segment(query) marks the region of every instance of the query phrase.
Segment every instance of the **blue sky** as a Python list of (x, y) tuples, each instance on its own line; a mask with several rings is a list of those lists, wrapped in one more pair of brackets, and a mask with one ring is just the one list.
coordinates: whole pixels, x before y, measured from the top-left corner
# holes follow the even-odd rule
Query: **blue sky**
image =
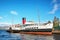
[(40, 22), (46, 22), (50, 20), (54, 21), (53, 20), (54, 16), (58, 16), (56, 17), (60, 18), (60, 0), (0, 0), (0, 23), (12, 23), (12, 19), (14, 24), (21, 23), (22, 22), (22, 18), (25, 17), (26, 17), (26, 20), (29, 21), (33, 21), (38, 22), (38, 12), (40, 17)]

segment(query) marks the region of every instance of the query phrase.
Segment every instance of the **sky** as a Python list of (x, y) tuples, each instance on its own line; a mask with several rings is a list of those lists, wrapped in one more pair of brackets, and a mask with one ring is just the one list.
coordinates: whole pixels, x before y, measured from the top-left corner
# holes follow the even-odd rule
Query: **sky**
[[(55, 16), (59, 18), (60, 18), (60, 0), (0, 0), (0, 24), (13, 24), (11, 23), (15, 24), (19, 24), (22, 23), (22, 18), (25, 17), (27, 21), (31, 21), (38, 22), (39, 20), (38, 19), (40, 18), (40, 22), (46, 22), (50, 20), (51, 21), (53, 21), (54, 17)], [(39, 15), (39, 18), (38, 17)]]

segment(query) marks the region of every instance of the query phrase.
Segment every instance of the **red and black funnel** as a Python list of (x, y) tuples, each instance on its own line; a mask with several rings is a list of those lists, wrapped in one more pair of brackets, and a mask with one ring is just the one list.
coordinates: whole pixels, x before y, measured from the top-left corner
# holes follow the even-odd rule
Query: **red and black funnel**
[(22, 24), (25, 24), (26, 22), (26, 18), (22, 18)]

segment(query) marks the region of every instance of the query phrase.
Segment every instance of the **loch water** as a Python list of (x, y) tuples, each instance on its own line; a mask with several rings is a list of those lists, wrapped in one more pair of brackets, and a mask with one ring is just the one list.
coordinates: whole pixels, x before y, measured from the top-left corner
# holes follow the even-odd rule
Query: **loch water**
[(0, 40), (60, 40), (60, 34), (54, 34), (49, 36), (45, 35), (32, 35), (26, 34), (14, 33), (9, 33), (4, 30), (0, 30)]

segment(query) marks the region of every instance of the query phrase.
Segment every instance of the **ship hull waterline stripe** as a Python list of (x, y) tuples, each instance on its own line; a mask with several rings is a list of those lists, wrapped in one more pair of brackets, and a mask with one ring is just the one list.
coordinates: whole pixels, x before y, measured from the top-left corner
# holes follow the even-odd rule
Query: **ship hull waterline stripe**
[(20, 32), (52, 32), (52, 29), (30, 29), (28, 30), (20, 30)]
[(42, 35), (52, 35), (52, 32), (20, 32), (20, 34), (31, 34)]

